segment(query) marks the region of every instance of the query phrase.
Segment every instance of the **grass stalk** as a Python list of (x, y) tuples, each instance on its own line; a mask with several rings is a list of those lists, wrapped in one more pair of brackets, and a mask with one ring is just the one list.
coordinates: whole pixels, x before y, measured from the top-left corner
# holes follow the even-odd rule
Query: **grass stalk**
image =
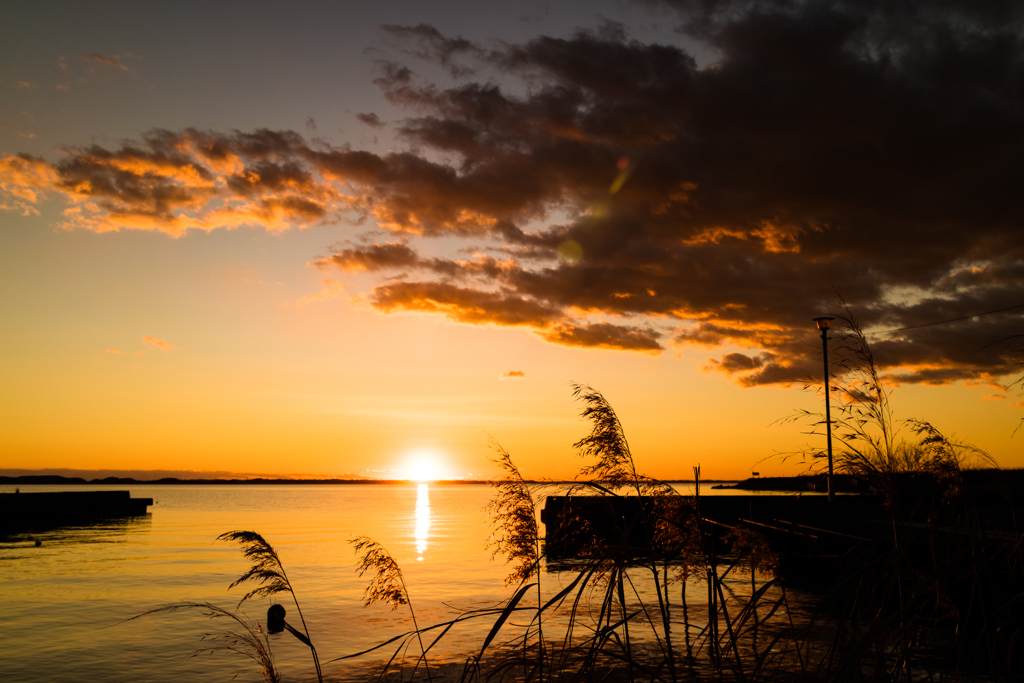
[(259, 664), (264, 683), (281, 683), (281, 677), (276, 668), (268, 636), (259, 623), (250, 621), (237, 613), (226, 610), (209, 602), (194, 602), (185, 601), (151, 609), (127, 619), (129, 621), (160, 613), (172, 613), (180, 611), (197, 611), (209, 619), (225, 619), (235, 622), (242, 630), (229, 630), (215, 634), (206, 634), (200, 639), (207, 644), (198, 648), (190, 656), (195, 657), (202, 654), (230, 653), (241, 655)]
[(292, 597), (306, 637), (306, 643), (311, 651), (319, 683), (323, 683), (323, 676), (316, 649), (311, 638), (294, 590), (275, 549), (258, 532), (236, 530), (219, 535), (217, 540), (238, 542), (242, 547), (243, 555), (254, 563), (249, 570), (231, 584), (229, 589), (246, 582), (253, 582), (258, 585), (240, 599), (239, 606), (246, 601), (255, 597), (268, 597), (278, 593), (287, 593)]
[[(580, 384), (575, 387), (594, 429), (575, 445), (580, 454), (592, 458), (571, 491), (584, 487), (613, 514), (608, 535), (592, 529), (582, 534), (585, 560), (570, 584), (545, 603), (539, 577), (543, 557), (533, 492), (505, 450), (493, 442), (504, 477), (494, 483), (497, 492), (489, 508), (494, 530), (489, 547), (511, 565), (506, 585), (516, 585), (514, 596), (499, 606), (465, 613), (447, 622), (420, 627), (399, 565), (383, 546), (364, 536), (354, 539), (359, 575), (374, 573), (364, 593), (365, 604), (408, 605), (414, 629), (353, 657), (398, 643), (382, 674), (411, 647), (414, 635), (421, 651), (411, 675), (422, 665), (429, 682), (439, 671), (429, 665), (428, 654), (458, 622), (483, 617), (495, 619), (476, 657), (467, 658), (462, 683), (504, 674), (543, 683), (621, 678), (679, 681), (733, 676), (741, 683), (772, 680), (838, 682), (871, 675), (876, 679), (913, 681), (950, 673), (925, 658), (952, 655), (956, 676), (971, 677), (982, 671), (994, 680), (1009, 680), (1020, 674), (1010, 659), (1016, 631), (1024, 632), (1024, 547), (1015, 531), (1012, 498), (1006, 520), (998, 523), (971, 504), (963, 463), (979, 452), (946, 437), (925, 421), (907, 421), (916, 443), (903, 440), (892, 419), (873, 359), (867, 356), (866, 385), (847, 384), (850, 430), (838, 436), (849, 457), (841, 461), (874, 477), (889, 506), (880, 518), (872, 517), (870, 531), (834, 535), (856, 541), (826, 603), (803, 625), (785, 584), (778, 583), (777, 561), (763, 536), (740, 523), (732, 527), (702, 516), (701, 467), (694, 467), (695, 494), (685, 499), (638, 472), (618, 418), (601, 394)], [(235, 531), (219, 538), (239, 542), (253, 566), (231, 586), (250, 581), (258, 585), (239, 601), (286, 592), (294, 599), (320, 680), (323, 673), (290, 581), (275, 550), (257, 533)], [(217, 643), (220, 649), (246, 654), (262, 664), (266, 681), (278, 681), (265, 635), (256, 623)], [(690, 577), (707, 582), (707, 624), (693, 635), (687, 590)], [(506, 641), (500, 655), (485, 672), (482, 657), (512, 615), (529, 615), (527, 626)], [(681, 670), (671, 592), (679, 579), (686, 668)], [(246, 626), (246, 619), (209, 605), (186, 604)], [(644, 524), (654, 527), (652, 546), (646, 544)], [(955, 638), (942, 641), (948, 624), (955, 625)], [(564, 623), (564, 634), (544, 640)], [(920, 477), (905, 486), (907, 472)], [(749, 595), (743, 572), (749, 564)], [(635, 597), (627, 602), (626, 583)]]
[(628, 675), (630, 683), (635, 681), (633, 666), (633, 660), (630, 637), (629, 620), (627, 612), (624, 588), (624, 580), (625, 566), (620, 564), (618, 568), (615, 584), (618, 595), (619, 605), (621, 610), (624, 633)]
[[(521, 585), (536, 576), (537, 610), (534, 619), (537, 626), (537, 656), (536, 663), (539, 681), (544, 681), (546, 652), (543, 628), (543, 600), (540, 578), (541, 552), (539, 526), (536, 517), (536, 504), (531, 489), (512, 460), (511, 455), (492, 437), (489, 443), (499, 456), (491, 460), (504, 472), (503, 478), (490, 482), (497, 492), (495, 498), (486, 506), (492, 521), (492, 539), (488, 545), (492, 550), (492, 557), (501, 556), (506, 557), (506, 563), (513, 563), (513, 568), (505, 580), (506, 585), (517, 584)], [(524, 639), (524, 662), (528, 645)]]
[(356, 570), (361, 578), (368, 572), (373, 575), (364, 592), (364, 606), (368, 607), (377, 602), (390, 606), (393, 611), (400, 605), (408, 606), (421, 652), (416, 664), (422, 659), (428, 679), (432, 683), (432, 676), (427, 658), (427, 648), (423, 645), (422, 635), (400, 566), (390, 553), (380, 544), (366, 536), (360, 536), (349, 541), (353, 546), (358, 558)]

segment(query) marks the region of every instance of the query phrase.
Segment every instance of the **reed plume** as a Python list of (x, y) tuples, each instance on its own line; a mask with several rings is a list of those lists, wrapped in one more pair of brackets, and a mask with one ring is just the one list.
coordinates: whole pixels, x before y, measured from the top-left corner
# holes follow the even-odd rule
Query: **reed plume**
[[(505, 579), (505, 585), (523, 585), (534, 576), (539, 576), (541, 553), (535, 503), (532, 493), (510, 455), (493, 437), (489, 445), (498, 453), (498, 457), (491, 460), (504, 472), (503, 478), (490, 482), (497, 493), (486, 508), (492, 522), (492, 540), (487, 544), (492, 550), (492, 557), (504, 556), (507, 564), (513, 563), (512, 569)], [(543, 604), (540, 581), (536, 582), (537, 604), (536, 616), (538, 643), (538, 678), (544, 680), (545, 650), (542, 621)]]
[[(965, 491), (965, 469), (979, 465), (997, 466), (983, 450), (946, 436), (927, 420), (895, 420), (879, 363), (861, 327), (844, 303), (838, 317), (836, 376), (830, 381), (836, 400), (833, 409), (833, 436), (840, 442), (835, 454), (836, 470), (866, 482), (884, 501), (887, 511), (872, 538), (865, 538), (847, 558), (847, 567), (833, 591), (830, 604), (839, 617), (836, 639), (819, 665), (825, 677), (839, 677), (850, 671), (873, 667), (876, 679), (913, 678), (911, 671), (946, 665), (959, 672), (972, 666), (989, 666), (992, 680), (1010, 680), (1012, 643), (1006, 643), (1004, 634), (1019, 628), (1020, 611), (995, 607), (1018, 599), (1021, 567), (1013, 499), (1008, 495), (1006, 516), (1014, 533), (999, 530), (992, 493)], [(824, 435), (822, 415), (803, 410), (798, 416), (816, 420), (810, 434)], [(812, 458), (824, 458), (822, 451), (810, 451)]]
[(780, 560), (778, 556), (771, 548), (768, 541), (763, 534), (742, 525), (736, 525), (730, 529), (724, 538), (726, 543), (731, 543), (732, 551), (741, 557), (746, 557), (746, 562), (751, 572), (752, 582), (756, 571), (765, 575), (774, 575), (778, 569)]
[(507, 451), (491, 438), (491, 446), (499, 455), (491, 460), (502, 469), (505, 476), (490, 483), (497, 492), (486, 508), (492, 522), (492, 539), (486, 546), (492, 550), (492, 557), (503, 556), (507, 563), (514, 563), (512, 569), (505, 579), (505, 586), (522, 583), (539, 573), (540, 552), (538, 526), (535, 514), (535, 502), (529, 487)]
[(192, 658), (202, 654), (230, 653), (239, 654), (256, 662), (260, 666), (264, 683), (281, 683), (281, 677), (276, 668), (268, 636), (259, 624), (208, 602), (189, 602), (185, 601), (148, 610), (125, 621), (129, 621), (162, 612), (171, 613), (186, 610), (196, 610), (209, 619), (231, 619), (240, 626), (242, 630), (229, 630), (219, 633), (204, 634), (200, 640), (207, 644), (200, 647), (191, 653)]
[[(914, 419), (898, 420), (894, 418), (889, 391), (886, 387), (877, 361), (866, 335), (844, 302), (840, 311), (832, 311), (841, 324), (836, 336), (837, 375), (830, 379), (831, 392), (839, 397), (833, 404), (832, 431), (839, 445), (835, 453), (835, 470), (868, 483), (891, 504), (898, 495), (899, 479), (908, 475), (923, 475), (952, 488), (945, 493), (950, 496), (956, 488), (960, 470), (964, 467), (978, 464), (996, 467), (995, 461), (981, 449), (946, 437), (927, 421)], [(782, 422), (809, 418), (815, 422), (808, 434), (819, 436), (824, 434), (825, 421), (819, 413), (801, 410)], [(823, 451), (815, 449), (808, 452), (812, 459), (820, 461), (827, 457)], [(906, 427), (918, 437), (909, 441), (901, 433)]]
[(359, 556), (356, 570), (361, 578), (368, 572), (373, 572), (373, 577), (364, 592), (364, 605), (368, 607), (377, 602), (390, 606), (394, 611), (398, 606), (410, 604), (400, 567), (387, 550), (380, 544), (366, 536), (360, 536), (349, 541), (354, 547), (355, 551)]
[(238, 604), (240, 606), (246, 601), (255, 597), (267, 597), (280, 593), (290, 594), (298, 612), (305, 636), (304, 642), (310, 647), (319, 682), (323, 681), (322, 673), (316, 649), (312, 643), (299, 603), (276, 550), (258, 532), (236, 530), (219, 535), (217, 540), (240, 543), (245, 558), (252, 561), (252, 567), (229, 586), (229, 590), (243, 583), (251, 581), (259, 585), (241, 598)]
[(633, 488), (639, 496), (666, 493), (672, 489), (661, 482), (641, 474), (637, 470), (624, 430), (613, 408), (602, 394), (588, 385), (572, 383), (574, 398), (583, 402), (585, 407), (580, 416), (592, 423), (591, 433), (574, 444), (579, 456), (596, 458), (596, 463), (581, 468), (580, 476), (589, 477), (591, 482), (612, 490), (623, 488)]
[[(581, 467), (580, 476), (590, 478), (582, 484), (599, 490), (604, 495), (619, 496), (617, 490), (632, 489), (639, 500), (636, 515), (617, 517), (615, 526), (621, 525), (619, 547), (605, 546), (603, 550), (613, 562), (613, 570), (608, 577), (616, 590), (622, 621), (627, 669), (630, 681), (634, 680), (634, 666), (624, 584), (630, 580), (625, 569), (634, 562), (634, 546), (638, 545), (637, 532), (641, 531), (645, 521), (656, 521), (661, 500), (678, 495), (672, 487), (658, 480), (642, 474), (638, 471), (622, 425), (612, 406), (600, 392), (586, 384), (572, 384), (574, 397), (585, 404), (581, 416), (592, 423), (591, 433), (574, 444), (579, 456), (596, 459), (595, 463)], [(652, 556), (644, 565), (651, 571), (661, 620), (669, 673), (672, 680), (676, 680), (676, 672), (671, 640), (671, 618), (666, 585), (662, 585), (658, 578), (659, 568)], [(641, 612), (646, 615), (657, 635), (649, 613), (641, 600)], [(609, 601), (612, 594), (610, 584)]]
[(253, 562), (249, 570), (229, 585), (229, 590), (245, 582), (258, 582), (259, 585), (241, 598), (238, 604), (240, 606), (247, 600), (257, 597), (268, 597), (278, 593), (286, 592), (295, 595), (276, 550), (257, 532), (236, 530), (219, 535), (216, 540), (238, 542), (242, 547), (243, 556)]
[(353, 546), (358, 558), (356, 570), (361, 578), (368, 572), (374, 575), (364, 591), (364, 606), (368, 607), (377, 602), (390, 606), (393, 612), (399, 605), (408, 605), (415, 629), (428, 679), (432, 680), (426, 653), (421, 634), (400, 566), (383, 545), (366, 536), (359, 536), (349, 541)]

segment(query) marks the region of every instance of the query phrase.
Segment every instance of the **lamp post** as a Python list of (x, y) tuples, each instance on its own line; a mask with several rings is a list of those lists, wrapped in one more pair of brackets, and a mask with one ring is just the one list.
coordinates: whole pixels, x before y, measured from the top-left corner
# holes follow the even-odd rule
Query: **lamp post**
[(827, 335), (831, 321), (836, 319), (832, 316), (822, 316), (814, 319), (817, 329), (821, 331), (823, 350), (826, 421), (828, 464), (828, 497), (830, 503), (834, 502), (833, 477), (833, 458), (830, 413), (830, 393), (829, 368), (827, 350)]

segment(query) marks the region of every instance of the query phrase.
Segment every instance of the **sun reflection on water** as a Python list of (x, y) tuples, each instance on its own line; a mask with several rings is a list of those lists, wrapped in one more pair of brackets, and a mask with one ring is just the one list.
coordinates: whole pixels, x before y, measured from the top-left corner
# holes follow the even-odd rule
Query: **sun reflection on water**
[(423, 555), (426, 549), (430, 525), (430, 513), (429, 486), (425, 483), (418, 484), (416, 508), (415, 510), (416, 524), (414, 533), (416, 541), (417, 556), (418, 561), (423, 561)]

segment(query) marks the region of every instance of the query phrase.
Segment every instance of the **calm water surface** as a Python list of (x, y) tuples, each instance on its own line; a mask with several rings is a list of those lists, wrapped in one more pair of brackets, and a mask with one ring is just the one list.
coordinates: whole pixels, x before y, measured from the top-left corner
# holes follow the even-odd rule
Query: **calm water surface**
[[(503, 584), (507, 568), (484, 547), (491, 532), (484, 509), (493, 494), (488, 485), (409, 485), (129, 486), (133, 497), (152, 497), (156, 502), (149, 515), (113, 524), (16, 537), (0, 545), (0, 585), (4, 606), (0, 626), (2, 679), (11, 683), (26, 681), (189, 681), (262, 680), (256, 665), (229, 655), (189, 657), (204, 633), (216, 633), (226, 625), (187, 612), (155, 615), (125, 623), (126, 619), (157, 606), (185, 600), (210, 602), (231, 610), (246, 591), (226, 588), (249, 567), (236, 545), (213, 540), (221, 533), (238, 529), (259, 531), (277, 550), (294, 587), (322, 662), (362, 650), (412, 627), (407, 610), (362, 606), (361, 596), (367, 582), (354, 574), (354, 554), (348, 540), (364, 534), (383, 544), (400, 563), (421, 625), (451, 618), (460, 611), (492, 605), (511, 596)], [(275, 659), (286, 680), (315, 680), (307, 649), (288, 634), (271, 636)], [(459, 662), (480, 643), (491, 624), (480, 621), (449, 633), (432, 659)], [(376, 654), (323, 666), (331, 679), (369, 678), (389, 656)], [(549, 571), (541, 578), (547, 592), (554, 593), (573, 576)], [(248, 601), (242, 609), (250, 617), (264, 623), (268, 599)], [(84, 490), (80, 487), (20, 486), (22, 491)], [(289, 599), (279, 595), (292, 623), (299, 622)]]

